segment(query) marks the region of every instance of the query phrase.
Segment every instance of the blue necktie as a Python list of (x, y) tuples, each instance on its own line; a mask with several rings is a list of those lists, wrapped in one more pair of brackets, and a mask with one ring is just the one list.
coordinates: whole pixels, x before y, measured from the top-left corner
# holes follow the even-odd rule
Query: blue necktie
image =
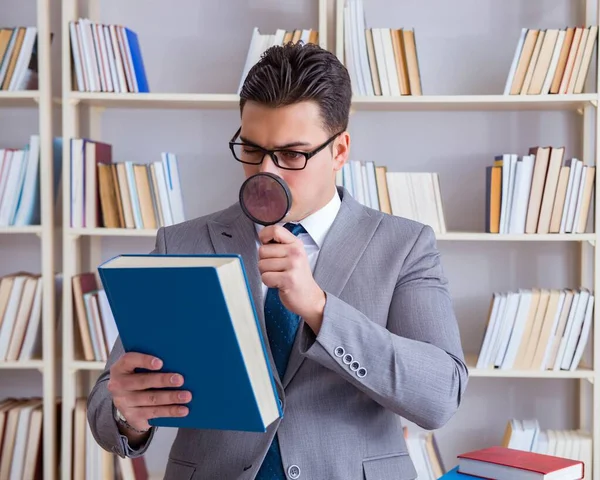
[[(281, 380), (283, 378), (286, 370), (289, 357), (300, 321), (300, 317), (286, 308), (280, 300), (278, 288), (269, 288), (267, 292), (264, 309), (266, 330), (275, 364)], [(277, 435), (271, 444), (263, 463), (255, 480), (285, 480), (286, 476), (283, 469)], [(296, 236), (300, 233), (306, 233), (305, 229), (299, 224), (286, 223), (284, 226)]]

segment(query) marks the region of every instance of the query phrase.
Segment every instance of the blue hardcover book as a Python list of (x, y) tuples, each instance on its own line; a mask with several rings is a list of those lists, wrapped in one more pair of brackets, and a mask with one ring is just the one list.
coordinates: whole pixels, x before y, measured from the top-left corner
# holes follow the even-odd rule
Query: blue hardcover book
[(483, 478), (481, 477), (460, 473), (458, 471), (458, 465), (437, 479), (440, 480), (476, 480), (480, 479), (483, 480)]
[(189, 413), (184, 417), (161, 417), (148, 421), (153, 426), (264, 432), (271, 423), (282, 416), (272, 371), (268, 362), (265, 345), (241, 256), (233, 254), (195, 255), (125, 254), (116, 257), (98, 266), (98, 272), (104, 288), (125, 350), (153, 355), (163, 360), (162, 372), (175, 372), (184, 375), (184, 385), (176, 388), (192, 391), (192, 400), (188, 403)]

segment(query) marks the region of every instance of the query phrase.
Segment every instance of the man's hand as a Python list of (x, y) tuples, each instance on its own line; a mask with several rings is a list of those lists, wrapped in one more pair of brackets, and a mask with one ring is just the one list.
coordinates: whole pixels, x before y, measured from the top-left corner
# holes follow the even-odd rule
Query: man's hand
[[(150, 428), (149, 419), (159, 417), (179, 417), (187, 415), (189, 409), (183, 405), (191, 400), (191, 392), (182, 390), (155, 390), (164, 387), (180, 387), (183, 383), (183, 378), (180, 374), (154, 372), (142, 373), (135, 372), (136, 367), (151, 370), (161, 369), (162, 362), (153, 356), (132, 352), (128, 352), (113, 364), (110, 370), (110, 377), (107, 387), (111, 393), (114, 405), (121, 413), (130, 425), (139, 430), (145, 430)], [(132, 437), (136, 437), (135, 432), (131, 432)]]
[[(301, 316), (317, 335), (321, 324), (326, 300), (325, 293), (314, 280), (308, 259), (302, 241), (285, 228), (277, 225), (271, 225), (261, 230), (259, 237), (262, 244), (259, 249), (258, 256), (258, 267), (261, 274), (263, 283), (270, 288), (278, 288), (281, 301), (287, 309)], [(273, 240), (278, 243), (269, 243)]]

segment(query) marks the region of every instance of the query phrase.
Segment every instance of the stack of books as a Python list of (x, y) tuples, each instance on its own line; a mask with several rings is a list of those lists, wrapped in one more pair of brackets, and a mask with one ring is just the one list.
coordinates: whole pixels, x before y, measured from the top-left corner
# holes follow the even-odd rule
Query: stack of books
[(598, 35), (598, 25), (594, 25), (586, 27), (570, 27), (562, 29), (533, 29), (523, 28), (520, 35), (505, 87), (504, 95), (576, 94), (583, 92)]
[(593, 318), (594, 304), (594, 294), (585, 288), (575, 289), (541, 289), (537, 288), (508, 292), (497, 292), (492, 295), (487, 325), (476, 365), (477, 368), (552, 370), (557, 371), (564, 370), (575, 371), (578, 367), (589, 338)]
[(417, 474), (419, 480), (437, 480), (445, 471), (444, 464), (434, 432), (428, 431), (412, 430), (405, 426), (403, 429), (405, 440), (410, 457), (416, 470)]
[(273, 46), (279, 46), (290, 43), (295, 44), (299, 42), (303, 44), (313, 43), (318, 45), (319, 39), (318, 31), (311, 29), (296, 29), (292, 30), (276, 29), (275, 33), (261, 33), (258, 27), (254, 27), (251, 37), (250, 43), (237, 92), (239, 94), (249, 70), (256, 64), (266, 50)]
[(485, 232), (489, 233), (512, 234), (585, 233), (595, 184), (595, 166), (583, 164), (581, 160), (574, 158), (563, 161), (565, 147), (543, 147), (530, 147), (528, 154), (521, 156), (511, 153), (503, 154), (496, 157), (494, 163), (485, 169), (486, 191)]
[(363, 7), (363, 0), (346, 0), (344, 6), (344, 32), (344, 61), (350, 75), (354, 94), (368, 96), (382, 96), (422, 95), (422, 92), (414, 29), (398, 28), (367, 28)]
[(421, 222), (432, 227), (435, 233), (446, 233), (446, 228), (440, 190), (439, 175), (435, 172), (388, 172), (386, 166), (376, 166), (373, 161), (361, 162), (357, 160), (349, 160), (337, 174), (336, 181), (337, 185), (342, 186), (360, 203), (368, 207), (390, 214)]
[(40, 225), (39, 179), (40, 171), (40, 139), (38, 135), (31, 135), (29, 143), (23, 149), (11, 148), (0, 149), (0, 226)]
[(93, 228), (97, 227), (118, 228), (153, 229), (181, 222), (185, 219), (178, 162), (175, 154), (166, 152), (161, 153), (162, 160), (140, 165), (131, 161), (112, 163), (112, 145), (87, 139), (73, 138), (70, 142), (71, 186), (71, 214), (70, 225), (74, 228)]
[(556, 456), (530, 452), (498, 446), (494, 446), (465, 453), (458, 455), (458, 465), (443, 476), (438, 480), (467, 480), (484, 479), (507, 480), (542, 480), (550, 478), (564, 480), (579, 480), (592, 477), (586, 476), (585, 467), (582, 461)]
[(0, 28), (0, 90), (10, 91), (29, 90), (34, 90), (38, 88), (37, 43), (37, 27), (33, 26), (22, 26), (11, 28)]
[(75, 73), (75, 84), (73, 88), (81, 92), (148, 93), (149, 87), (140, 45), (137, 34), (128, 28), (118, 25), (106, 25), (91, 21), (85, 17), (78, 20), (69, 22), (72, 61)]

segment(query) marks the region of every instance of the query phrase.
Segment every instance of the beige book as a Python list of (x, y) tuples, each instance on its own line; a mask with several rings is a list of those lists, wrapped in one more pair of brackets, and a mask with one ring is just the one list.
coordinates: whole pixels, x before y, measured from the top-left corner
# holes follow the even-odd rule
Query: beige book
[(517, 95), (521, 93), (526, 74), (530, 63), (537, 40), (539, 34), (539, 30), (533, 29), (528, 29), (526, 36), (515, 72), (510, 90), (510, 95)]
[(583, 93), (585, 82), (587, 78), (592, 57), (592, 53), (596, 44), (598, 33), (598, 25), (589, 26), (589, 31), (585, 47), (583, 51), (581, 63), (577, 73), (577, 77), (575, 81), (573, 93), (578, 94)]
[(375, 95), (378, 96), (382, 95), (382, 91), (375, 53), (375, 49), (374, 45), (372, 29), (367, 27), (365, 30), (365, 38), (367, 49), (368, 58), (374, 92)]
[(537, 227), (537, 233), (544, 234), (549, 233), (552, 211), (556, 196), (560, 173), (564, 157), (565, 147), (551, 147), (550, 154), (540, 211)]
[(584, 29), (581, 27), (576, 27), (573, 35), (573, 39), (571, 43), (564, 71), (561, 80), (558, 92), (556, 93), (567, 93), (567, 89), (568, 85), (573, 69), (578, 49)]
[(73, 479), (84, 479), (86, 471), (86, 425), (87, 421), (86, 416), (86, 398), (77, 398), (75, 402), (75, 406), (73, 410), (73, 443), (74, 447), (73, 456)]
[(562, 215), (566, 199), (566, 195), (570, 173), (570, 166), (564, 164), (561, 168), (552, 211), (549, 233), (559, 233), (562, 219)]
[(531, 147), (528, 153), (535, 155), (535, 159), (534, 168), (527, 211), (525, 233), (529, 234), (536, 233), (537, 229), (541, 203), (549, 160), (550, 152), (550, 147)]
[(157, 164), (155, 163), (150, 164), (148, 169), (149, 175), (149, 179), (151, 187), (154, 203), (155, 212), (157, 217), (157, 222), (158, 226), (164, 226), (165, 223), (162, 205), (160, 197), (158, 181), (156, 172)]
[(556, 71), (555, 71), (550, 89), (550, 94), (556, 94), (559, 92), (560, 86), (564, 73), (567, 62), (568, 57), (572, 43), (575, 30), (575, 27), (569, 27), (565, 29), (565, 37), (562, 46), (557, 65)]
[(421, 96), (422, 94), (418, 57), (416, 47), (416, 39), (414, 30), (405, 30), (402, 31), (404, 40), (405, 51), (407, 62), (407, 67), (410, 87), (411, 95)]
[(391, 32), (395, 61), (398, 76), (401, 95), (410, 95), (411, 93), (407, 62), (406, 51), (403, 32), (403, 29), (392, 29)]
[(596, 166), (586, 166), (585, 170), (586, 174), (583, 185), (583, 191), (581, 201), (581, 209), (577, 224), (573, 228), (573, 233), (585, 233), (588, 220), (588, 216), (592, 198), (593, 187), (594, 188), (596, 172), (595, 173)]
[(2, 329), (2, 323), (6, 309), (8, 305), (15, 276), (14, 274), (10, 275), (6, 275), (0, 279), (0, 332)]
[(541, 46), (539, 54), (528, 91), (528, 94), (541, 94), (543, 85), (548, 71), (559, 33), (559, 29), (548, 29), (545, 33), (543, 42)]
[(541, 48), (546, 34), (546, 30), (540, 30), (537, 37), (531, 57), (525, 76), (521, 90), (519, 95), (526, 95), (528, 94), (531, 83)]
[(6, 361), (17, 361), (23, 342), (29, 321), (33, 305), (35, 295), (38, 284), (41, 280), (41, 275), (34, 275), (26, 279), (24, 284), (16, 320), (13, 327), (12, 337), (10, 339), (8, 351), (6, 357)]
[(97, 163), (98, 184), (100, 199), (100, 204), (102, 216), (102, 226), (108, 228), (120, 228), (119, 214), (118, 201), (119, 203), (118, 194), (114, 180), (112, 170), (112, 164)]
[(550, 298), (550, 290), (546, 289), (541, 289), (539, 303), (531, 330), (521, 368), (526, 369), (530, 369), (532, 366), (532, 362), (534, 357), (537, 344), (547, 310)]
[(133, 210), (127, 177), (126, 167), (124, 163), (116, 163), (118, 182), (120, 191), (120, 195), (123, 206), (123, 214), (126, 228), (135, 228), (135, 223), (133, 215)]
[(310, 29), (309, 38), (308, 43), (317, 44), (318, 44), (319, 39), (318, 35), (318, 31)]
[(529, 339), (530, 339), (538, 309), (540, 305), (541, 293), (542, 293), (540, 289), (535, 288), (531, 290), (531, 302), (526, 322), (517, 353), (513, 365), (513, 369), (525, 369), (525, 359), (528, 347)]
[(587, 43), (587, 39), (590, 33), (590, 29), (588, 28), (583, 29), (572, 70), (567, 86), (566, 94), (573, 94), (578, 73), (582, 63), (585, 47)]
[(531, 366), (532, 369), (539, 370), (542, 368), (544, 358), (548, 345), (551, 341), (551, 335), (556, 315), (561, 314), (558, 310), (561, 294), (561, 290), (553, 289), (550, 292), (547, 310), (543, 320), (542, 325), (532, 361)]
[(143, 224), (143, 228), (148, 229), (153, 229), (157, 228), (156, 219), (147, 171), (147, 165), (143, 164), (135, 164), (133, 166), (136, 186), (140, 208)]
[(111, 174), (114, 180), (112, 180), (115, 190), (115, 194), (118, 211), (118, 215), (120, 228), (125, 228), (125, 223), (123, 205), (123, 201), (121, 197), (121, 190), (119, 184), (117, 169), (117, 164), (111, 162)]
[(42, 445), (43, 441), (42, 435), (43, 413), (43, 407), (41, 403), (34, 407), (31, 413), (28, 430), (23, 473), (22, 480), (35, 480), (41, 477), (43, 465)]

